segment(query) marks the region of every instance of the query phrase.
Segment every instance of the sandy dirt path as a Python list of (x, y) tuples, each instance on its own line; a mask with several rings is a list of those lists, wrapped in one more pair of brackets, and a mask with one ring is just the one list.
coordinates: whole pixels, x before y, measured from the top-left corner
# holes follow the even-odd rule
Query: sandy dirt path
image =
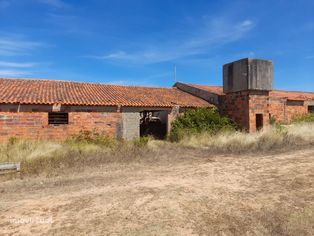
[(300, 232), (306, 235), (314, 231), (314, 149), (307, 149), (279, 154), (238, 156), (207, 156), (169, 160), (152, 163), (138, 162), (126, 164), (113, 163), (95, 168), (87, 168), (81, 172), (49, 178), (39, 177), (6, 181), (0, 183), (0, 235), (193, 235), (270, 235), (280, 235), (286, 233), (297, 236)]

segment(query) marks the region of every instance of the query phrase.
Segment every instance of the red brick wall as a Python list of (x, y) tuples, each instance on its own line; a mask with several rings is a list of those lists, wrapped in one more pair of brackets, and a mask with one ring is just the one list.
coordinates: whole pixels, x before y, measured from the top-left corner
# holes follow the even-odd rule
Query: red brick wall
[(256, 132), (256, 114), (263, 114), (263, 123), (266, 127), (269, 123), (269, 103), (268, 99), (270, 94), (266, 91), (244, 91), (242, 92), (230, 93), (225, 95), (222, 99), (222, 106), (221, 108), (222, 114), (227, 116), (235, 122), (242, 128), (250, 132)]
[(263, 127), (267, 127), (269, 124), (269, 92), (265, 91), (251, 91), (249, 94), (249, 132), (256, 132), (256, 114), (262, 114), (263, 116)]
[(116, 137), (122, 118), (121, 113), (97, 112), (69, 112), (69, 125), (48, 125), (48, 112), (0, 112), (0, 141), (4, 141), (11, 137), (17, 137), (34, 140), (46, 139), (61, 140), (71, 135), (79, 133), (82, 130), (94, 130), (108, 135), (112, 137)]
[(306, 114), (308, 111), (308, 106), (307, 102), (304, 102), (304, 105), (298, 105), (298, 102), (293, 102), (287, 103), (286, 99), (269, 98), (269, 91), (244, 91), (242, 92), (230, 93), (225, 95), (221, 99), (221, 107), (220, 107), (222, 114), (227, 116), (233, 120), (241, 127), (246, 130), (250, 132), (256, 132), (256, 114), (263, 114), (263, 124), (265, 128), (269, 124), (269, 120), (270, 116), (275, 118), (277, 122), (290, 123), (293, 118), (298, 115)]
[(275, 118), (275, 120), (281, 122), (285, 122), (285, 104), (284, 106), (285, 100), (281, 99), (270, 99), (270, 113), (271, 117)]
[(274, 98), (270, 99), (270, 112), (271, 116), (275, 118), (278, 122), (286, 123), (290, 123), (293, 118), (294, 117), (299, 115), (306, 114), (308, 111), (308, 106), (306, 102), (302, 105), (287, 105), (286, 100), (284, 99), (272, 99)]
[(247, 92), (239, 92), (235, 93), (231, 93), (226, 95), (222, 97), (221, 106), (221, 110), (222, 114), (230, 118), (242, 128), (246, 130), (249, 130), (249, 117), (248, 115), (249, 111), (248, 107), (249, 107), (248, 95)]
[(292, 106), (286, 105), (286, 122), (289, 123), (290, 123), (292, 119), (296, 116), (303, 115), (301, 114), (306, 114), (308, 111), (307, 106)]

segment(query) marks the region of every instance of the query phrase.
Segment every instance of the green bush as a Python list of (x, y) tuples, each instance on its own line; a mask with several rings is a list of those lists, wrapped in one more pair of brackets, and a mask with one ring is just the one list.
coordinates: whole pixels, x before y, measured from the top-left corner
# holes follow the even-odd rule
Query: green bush
[(284, 134), (288, 133), (287, 132), (287, 130), (285, 126), (282, 122), (278, 121), (277, 121), (276, 117), (273, 116), (271, 117), (269, 122), (272, 127), (278, 132)]
[(276, 118), (277, 117), (271, 116), (269, 121), (270, 125), (277, 125), (279, 123)]
[(292, 121), (294, 122), (292, 123), (303, 123), (314, 122), (314, 113), (310, 113), (306, 114), (297, 116), (294, 117)]
[(151, 138), (148, 136), (143, 136), (145, 137), (141, 137), (133, 139), (133, 144), (138, 147), (142, 147), (146, 146)]
[(95, 131), (80, 131), (78, 134), (74, 135), (72, 135), (68, 140), (67, 138), (67, 143), (80, 144), (93, 144), (101, 146), (109, 147), (113, 147), (116, 146), (116, 140), (106, 135), (99, 133)]
[(220, 116), (216, 108), (199, 108), (193, 109), (188, 110), (182, 115), (177, 117), (177, 118), (172, 124), (172, 128), (169, 137), (170, 141), (178, 141), (182, 139), (185, 135), (198, 134), (196, 133), (208, 132), (212, 134), (215, 134), (222, 131), (235, 130), (235, 125), (229, 118)]

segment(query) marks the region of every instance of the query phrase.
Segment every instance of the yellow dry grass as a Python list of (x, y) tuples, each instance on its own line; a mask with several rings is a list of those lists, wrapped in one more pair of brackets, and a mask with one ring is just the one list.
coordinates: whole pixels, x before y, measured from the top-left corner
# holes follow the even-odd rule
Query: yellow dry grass
[(262, 151), (271, 151), (277, 149), (287, 149), (300, 147), (314, 144), (314, 123), (307, 123), (303, 124), (296, 124), (288, 126), (273, 127), (269, 127), (259, 132), (249, 134), (241, 132), (226, 132), (216, 135), (211, 135), (206, 133), (195, 135), (187, 136), (180, 141), (180, 144), (187, 147), (201, 148), (205, 148), (215, 152), (240, 153)]
[[(178, 144), (152, 140), (144, 147), (128, 143), (121, 144), (113, 149), (87, 144), (45, 143), (47, 142), (29, 143), (22, 141), (1, 146), (1, 160), (21, 160), (23, 170), (20, 176), (0, 176), (0, 235), (297, 235), (314, 235), (314, 163), (313, 126), (290, 126), (283, 131), (268, 130), (257, 134), (243, 134), (239, 133), (217, 137), (215, 141), (209, 136), (199, 137), (197, 142), (191, 137)], [(274, 143), (262, 148), (262, 143)], [(232, 142), (238, 142), (235, 146), (229, 146)], [(230, 149), (229, 153), (225, 151), (225, 145)]]
[(2, 235), (297, 235), (314, 235), (314, 148), (278, 154), (232, 155), (213, 155), (191, 149), (167, 149), (149, 152), (149, 158), (142, 152), (143, 158), (128, 163), (114, 162), (81, 168), (49, 177), (43, 176), (9, 180), (0, 182), (0, 226)]

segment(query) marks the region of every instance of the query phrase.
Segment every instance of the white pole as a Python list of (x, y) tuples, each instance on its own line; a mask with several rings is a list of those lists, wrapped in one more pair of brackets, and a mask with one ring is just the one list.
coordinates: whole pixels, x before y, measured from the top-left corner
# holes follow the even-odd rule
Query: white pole
[(174, 82), (176, 83), (177, 82), (176, 75), (176, 64), (174, 64)]

